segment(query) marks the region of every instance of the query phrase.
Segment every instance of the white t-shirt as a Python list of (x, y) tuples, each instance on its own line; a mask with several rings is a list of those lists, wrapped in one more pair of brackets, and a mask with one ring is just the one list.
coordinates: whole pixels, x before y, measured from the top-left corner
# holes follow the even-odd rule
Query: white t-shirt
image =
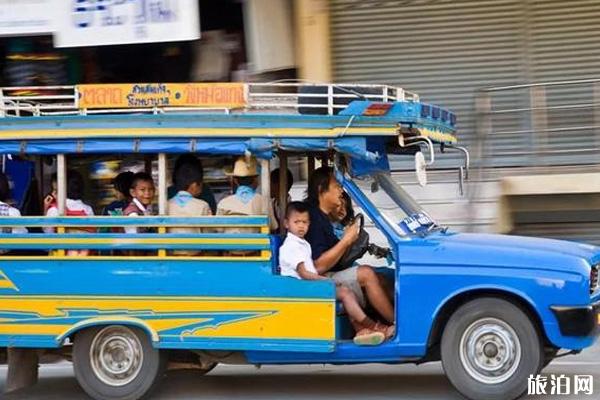
[[(21, 215), (20, 211), (16, 208), (12, 207), (5, 203), (0, 201), (0, 216), (9, 217), (20, 217)], [(11, 233), (18, 234), (23, 234), (28, 232), (25, 227), (11, 227), (7, 228), (6, 227), (6, 231)]]
[(307, 271), (317, 274), (318, 273), (313, 263), (311, 246), (306, 240), (288, 232), (285, 240), (279, 250), (279, 262), (282, 276), (288, 276), (301, 279), (297, 272), (297, 268), (300, 263), (304, 263), (304, 266)]
[[(94, 212), (92, 208), (81, 200), (66, 199), (66, 208), (72, 211), (82, 211), (87, 216), (93, 216)], [(59, 215), (57, 207), (53, 206), (48, 209), (45, 216), (52, 217), (58, 217)], [(55, 229), (51, 227), (47, 227), (43, 229), (45, 233), (54, 233)]]

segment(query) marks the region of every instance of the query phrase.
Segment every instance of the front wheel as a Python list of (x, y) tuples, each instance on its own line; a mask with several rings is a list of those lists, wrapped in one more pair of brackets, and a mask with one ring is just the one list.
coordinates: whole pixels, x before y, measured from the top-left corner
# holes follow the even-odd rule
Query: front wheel
[(153, 348), (151, 342), (143, 331), (137, 328), (125, 326), (114, 325), (103, 327), (91, 328), (77, 334), (73, 348), (73, 363), (76, 378), (83, 389), (93, 398), (97, 400), (137, 400), (148, 392), (162, 375), (166, 364), (164, 355), (158, 350)]
[(495, 298), (481, 298), (469, 302), (462, 306), (452, 315), (445, 328), (442, 338), (441, 355), (444, 371), (455, 388), (466, 397), (473, 400), (509, 400), (517, 398), (523, 394), (527, 388), (528, 376), (537, 374), (543, 358), (543, 351), (539, 335), (530, 317), (517, 306), (506, 300)]

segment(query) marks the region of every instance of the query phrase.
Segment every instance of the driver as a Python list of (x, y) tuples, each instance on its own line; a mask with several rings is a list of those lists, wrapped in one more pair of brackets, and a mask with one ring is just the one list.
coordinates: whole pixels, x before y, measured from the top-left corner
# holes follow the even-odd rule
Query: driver
[(367, 299), (379, 314), (391, 325), (386, 336), (391, 337), (394, 331), (394, 309), (373, 268), (367, 265), (353, 266), (344, 270), (338, 263), (347, 250), (351, 248), (354, 242), (358, 239), (360, 226), (357, 221), (347, 226), (341, 238), (336, 237), (329, 216), (338, 210), (341, 201), (342, 189), (336, 180), (332, 168), (324, 166), (316, 169), (309, 179), (306, 202), (310, 204), (310, 225), (305, 239), (310, 243), (315, 267), (319, 274), (328, 274), (335, 282), (352, 289), (361, 305), (366, 305), (362, 289), (366, 292)]

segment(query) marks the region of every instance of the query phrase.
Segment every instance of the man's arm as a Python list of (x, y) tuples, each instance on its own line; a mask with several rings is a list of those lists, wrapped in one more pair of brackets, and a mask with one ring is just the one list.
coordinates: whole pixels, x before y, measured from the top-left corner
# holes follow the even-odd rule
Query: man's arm
[(305, 267), (304, 262), (302, 262), (298, 264), (297, 269), (298, 274), (302, 279), (307, 280), (327, 280), (329, 279), (325, 277), (318, 274), (308, 271)]
[(328, 271), (335, 266), (347, 250), (357, 240), (359, 231), (359, 226), (356, 222), (346, 228), (343, 236), (337, 244), (320, 255), (314, 262), (315, 267), (319, 274), (322, 274)]

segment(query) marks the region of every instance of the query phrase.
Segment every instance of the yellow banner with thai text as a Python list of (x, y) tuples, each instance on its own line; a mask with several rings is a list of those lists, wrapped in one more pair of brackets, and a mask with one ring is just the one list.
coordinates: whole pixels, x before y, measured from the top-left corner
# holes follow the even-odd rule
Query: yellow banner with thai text
[(142, 84), (91, 84), (77, 85), (79, 100), (78, 105), (80, 109), (125, 108), (181, 107), (228, 108), (240, 108), (246, 105), (244, 89), (244, 84), (240, 83), (159, 83), (144, 83)]

